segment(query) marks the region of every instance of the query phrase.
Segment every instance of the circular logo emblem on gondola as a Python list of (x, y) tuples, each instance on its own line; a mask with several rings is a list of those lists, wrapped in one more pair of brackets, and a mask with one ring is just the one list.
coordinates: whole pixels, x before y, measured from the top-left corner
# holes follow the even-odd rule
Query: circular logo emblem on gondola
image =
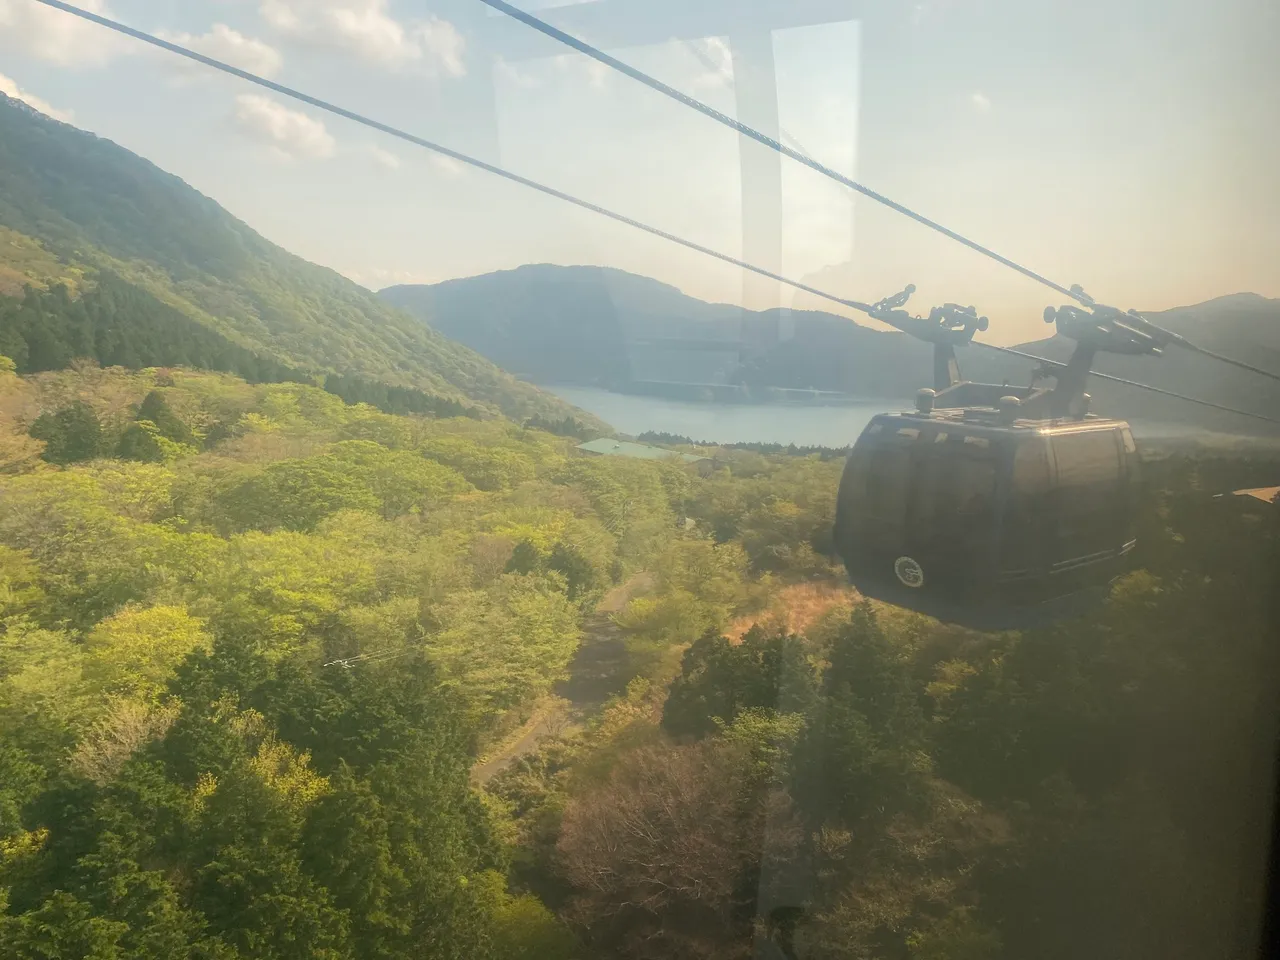
[(905, 556), (899, 558), (894, 565), (895, 572), (901, 583), (910, 588), (919, 588), (924, 585), (925, 579), (923, 570), (919, 563), (910, 557)]

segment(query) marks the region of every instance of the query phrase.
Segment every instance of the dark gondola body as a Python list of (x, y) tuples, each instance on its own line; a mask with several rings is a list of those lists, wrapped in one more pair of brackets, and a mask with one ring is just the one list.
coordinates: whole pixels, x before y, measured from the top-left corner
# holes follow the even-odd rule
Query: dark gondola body
[(1026, 629), (1081, 612), (1105, 598), (1115, 577), (1124, 571), (1133, 548), (1139, 463), (1131, 431), (1124, 421), (1098, 418), (1043, 420), (1003, 419), (993, 410), (947, 409), (876, 416), (862, 433), (848, 459), (838, 498), (835, 539), (854, 586), (864, 595), (976, 630)]

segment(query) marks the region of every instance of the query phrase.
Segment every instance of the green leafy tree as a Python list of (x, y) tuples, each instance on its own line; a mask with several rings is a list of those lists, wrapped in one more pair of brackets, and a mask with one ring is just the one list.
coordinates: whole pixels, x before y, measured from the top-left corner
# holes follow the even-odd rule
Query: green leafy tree
[(696, 641), (684, 654), (681, 673), (672, 683), (663, 711), (663, 727), (675, 735), (705, 736), (736, 720), (746, 710), (765, 710), (786, 713), (807, 713), (811, 707), (814, 695), (815, 673), (802, 638), (784, 633), (771, 633), (758, 626), (748, 631), (740, 643), (734, 644), (716, 633), (708, 634)]
[(219, 499), (224, 514), (239, 529), (308, 531), (328, 515), (344, 509), (376, 511), (380, 505), (376, 496), (361, 479), (333, 462), (317, 459), (290, 461), (272, 465), (262, 474), (244, 481), (226, 492)]
[(507, 574), (489, 591), (464, 590), (454, 593), (434, 607), (441, 629), (427, 641), (427, 651), (443, 673), (462, 693), (477, 722), (488, 723), (504, 712), (545, 694), (563, 676), (578, 646), (581, 635), (577, 611), (560, 585), (546, 579)]
[(152, 390), (144, 399), (140, 405), (135, 420), (153, 423), (163, 437), (177, 444), (194, 445), (195, 439), (190, 429), (169, 407), (160, 391)]
[(127, 608), (100, 622), (86, 638), (84, 648), (86, 656), (84, 671), (86, 678), (114, 694), (144, 701), (157, 699), (164, 690), (176, 667), (194, 651), (209, 648), (211, 641), (201, 620), (193, 617), (182, 606), (158, 606), (149, 608)]
[(157, 463), (166, 461), (193, 449), (175, 443), (166, 437), (154, 423), (144, 420), (140, 420), (127, 425), (121, 434), (115, 454), (121, 459), (150, 463)]

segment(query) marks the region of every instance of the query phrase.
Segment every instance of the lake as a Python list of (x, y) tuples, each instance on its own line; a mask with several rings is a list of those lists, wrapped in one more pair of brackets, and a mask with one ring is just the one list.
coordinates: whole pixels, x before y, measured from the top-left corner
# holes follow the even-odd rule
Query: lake
[[(775, 404), (724, 404), (680, 401), (654, 397), (614, 393), (598, 388), (571, 386), (553, 386), (544, 388), (570, 403), (603, 419), (622, 434), (633, 436), (649, 431), (673, 434), (712, 444), (770, 443), (841, 448), (852, 444), (874, 414), (911, 408), (908, 400), (868, 400), (841, 406), (814, 406)], [(1204, 433), (1174, 424), (1133, 421), (1135, 435), (1151, 439)]]
[(714, 444), (749, 443), (771, 443), (843, 448), (853, 443), (873, 415), (890, 410), (908, 409), (910, 404), (901, 400), (870, 400), (852, 405), (832, 406), (812, 406), (777, 404), (721, 404), (706, 402), (690, 402), (616, 393), (591, 387), (556, 386), (544, 388), (565, 400), (601, 418), (622, 433), (633, 436), (648, 431), (675, 434)]

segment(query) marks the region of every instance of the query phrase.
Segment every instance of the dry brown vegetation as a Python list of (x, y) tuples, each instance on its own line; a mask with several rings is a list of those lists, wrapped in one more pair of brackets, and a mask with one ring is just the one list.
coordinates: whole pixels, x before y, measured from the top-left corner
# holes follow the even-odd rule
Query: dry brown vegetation
[(822, 581), (794, 584), (778, 590), (767, 608), (759, 613), (738, 618), (732, 622), (725, 635), (736, 644), (753, 627), (759, 625), (771, 632), (802, 633), (835, 611), (852, 609), (858, 598), (858, 593), (849, 586), (835, 582)]

